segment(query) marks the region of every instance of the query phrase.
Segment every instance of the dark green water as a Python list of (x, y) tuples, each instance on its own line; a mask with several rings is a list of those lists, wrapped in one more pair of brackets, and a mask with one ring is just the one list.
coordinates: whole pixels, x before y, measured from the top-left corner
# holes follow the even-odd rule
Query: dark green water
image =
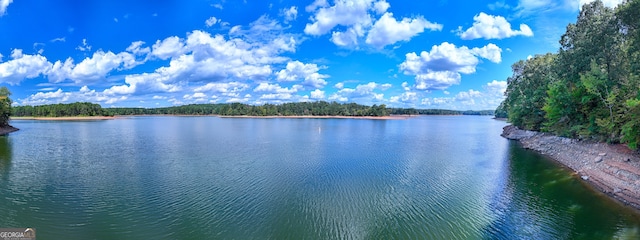
[(0, 227), (35, 227), (38, 239), (638, 239), (640, 235), (640, 216), (630, 208), (624, 207), (591, 190), (564, 168), (499, 136), (504, 123), (487, 117), (447, 116), (388, 121), (341, 119), (234, 119), (210, 117), (138, 117), (104, 121), (56, 122), (20, 120), (12, 122), (20, 131), (0, 138)]

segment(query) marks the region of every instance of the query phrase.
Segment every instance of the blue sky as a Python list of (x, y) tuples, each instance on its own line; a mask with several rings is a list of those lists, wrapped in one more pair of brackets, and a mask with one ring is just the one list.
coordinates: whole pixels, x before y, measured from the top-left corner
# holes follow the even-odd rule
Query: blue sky
[[(495, 109), (502, 100), (507, 78), (511, 75), (511, 66), (514, 62), (538, 54), (557, 51), (559, 39), (569, 23), (575, 22), (581, 4), (590, 1), (574, 0), (455, 1), (451, 0), (417, 1), (379, 0), (279, 0), (275, 1), (255, 0), (236, 1), (226, 0), (93, 1), (75, 0), (62, 1), (48, 0), (0, 0), (0, 85), (9, 87), (15, 105), (36, 105), (84, 101), (98, 103), (105, 107), (158, 107), (198, 103), (215, 103), (238, 102), (254, 104), (313, 101), (355, 102), (368, 105), (383, 104), (394, 107), (435, 108), (465, 110)], [(614, 6), (621, 1), (609, 0), (604, 5)]]

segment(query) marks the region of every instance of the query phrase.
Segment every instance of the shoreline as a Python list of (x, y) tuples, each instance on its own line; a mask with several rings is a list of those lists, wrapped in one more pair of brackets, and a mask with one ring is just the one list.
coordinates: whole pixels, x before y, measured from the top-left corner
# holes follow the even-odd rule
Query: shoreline
[(502, 136), (511, 140), (519, 141), (524, 148), (533, 150), (550, 158), (574, 171), (576, 175), (595, 189), (616, 200), (640, 211), (640, 155), (621, 144), (613, 145), (605, 143), (586, 142), (568, 138), (560, 137), (545, 133), (523, 130), (511, 125), (504, 127)]
[(117, 118), (118, 117), (112, 116), (114, 117), (106, 116), (75, 116), (73, 117), (11, 117), (10, 120), (39, 120), (60, 121), (66, 121), (85, 120), (109, 120)]
[(9, 126), (4, 127), (0, 127), (0, 136), (4, 136), (9, 134), (10, 133), (18, 131), (19, 129), (9, 125)]

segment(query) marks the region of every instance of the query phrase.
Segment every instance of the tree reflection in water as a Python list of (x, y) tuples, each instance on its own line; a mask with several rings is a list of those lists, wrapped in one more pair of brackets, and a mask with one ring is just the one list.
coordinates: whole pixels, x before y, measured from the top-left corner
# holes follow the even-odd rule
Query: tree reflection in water
[(12, 153), (12, 148), (10, 138), (7, 136), (0, 136), (0, 176), (6, 176), (10, 169)]

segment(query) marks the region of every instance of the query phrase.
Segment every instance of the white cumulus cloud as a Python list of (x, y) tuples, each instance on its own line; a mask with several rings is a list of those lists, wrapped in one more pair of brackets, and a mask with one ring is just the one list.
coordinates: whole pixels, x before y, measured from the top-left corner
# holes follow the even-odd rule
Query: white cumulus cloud
[(197, 92), (210, 92), (224, 95), (229, 96), (235, 96), (249, 88), (248, 84), (235, 81), (233, 82), (220, 82), (208, 83), (203, 86), (197, 87), (192, 91)]
[(427, 29), (434, 31), (442, 30), (442, 25), (440, 24), (432, 23), (426, 20), (422, 17), (418, 17), (413, 19), (408, 18), (404, 18), (400, 21), (398, 21), (394, 18), (392, 13), (386, 13), (378, 19), (369, 32), (365, 42), (377, 48), (382, 48), (387, 45), (393, 44), (400, 41), (408, 41), (413, 37)]
[(165, 60), (169, 58), (179, 56), (185, 52), (184, 46), (184, 42), (180, 38), (176, 36), (172, 36), (164, 39), (165, 40), (157, 40), (155, 44), (152, 46), (152, 50), (151, 55), (159, 58), (160, 59)]
[(47, 73), (50, 69), (52, 65), (43, 55), (33, 55), (23, 54), (21, 49), (14, 49), (11, 54), (11, 60), (0, 63), (0, 82), (12, 85), (17, 85), (25, 79), (31, 79)]
[(500, 54), (501, 50), (497, 46), (490, 44), (482, 48), (476, 48), (470, 49), (465, 46), (459, 47), (447, 42), (445, 42), (440, 45), (434, 45), (429, 52), (422, 51), (419, 56), (414, 52), (406, 54), (406, 60), (400, 65), (400, 69), (406, 73), (404, 74), (414, 75), (427, 72), (427, 70), (436, 71), (453, 71), (467, 74), (474, 73), (476, 65), (480, 63), (478, 57), (487, 58), (494, 62), (499, 62), (501, 58)]
[(442, 30), (442, 25), (425, 20), (421, 15), (414, 18), (404, 18), (400, 21), (396, 20), (391, 13), (386, 11), (390, 8), (390, 4), (384, 0), (335, 0), (334, 5), (329, 5), (327, 1), (323, 0), (317, 0), (306, 8), (307, 12), (312, 12), (311, 22), (306, 25), (304, 32), (309, 35), (318, 36), (331, 33), (331, 41), (338, 46), (353, 48), (358, 48), (362, 42), (363, 42), (377, 49), (381, 49), (388, 45), (396, 43), (400, 41), (408, 41), (413, 37), (421, 33), (426, 29), (435, 30)]
[(78, 91), (64, 91), (60, 88), (54, 91), (40, 92), (33, 94), (24, 99), (18, 99), (16, 102), (21, 105), (37, 105), (61, 103), (84, 102), (91, 102), (107, 104), (111, 104), (122, 101), (127, 100), (127, 96), (109, 96), (102, 92), (97, 91), (86, 86), (82, 86)]
[(459, 84), (461, 80), (461, 76), (459, 73), (451, 71), (433, 71), (427, 70), (427, 72), (422, 73), (415, 76), (415, 88), (419, 90), (442, 90), (447, 88), (453, 85)]
[(450, 43), (445, 42), (440, 45), (434, 45), (429, 52), (423, 51), (418, 56), (415, 52), (407, 53), (405, 61), (399, 65), (401, 71), (407, 75), (414, 75), (416, 81), (415, 88), (423, 90), (430, 90), (435, 89), (442, 90), (447, 88), (452, 85), (460, 84), (461, 74), (470, 74), (476, 72), (476, 67), (480, 62), (479, 57), (484, 58), (496, 63), (501, 62), (501, 49), (493, 44), (489, 44), (481, 48), (474, 48), (470, 49), (466, 46), (458, 47)]
[(322, 74), (319, 73), (320, 67), (317, 66), (317, 64), (310, 63), (306, 64), (299, 61), (292, 61), (287, 63), (286, 68), (282, 70), (277, 73), (277, 81), (297, 81), (302, 80), (304, 86), (310, 86), (316, 88), (320, 88), (324, 87), (327, 83), (325, 79), (329, 77), (328, 75)]
[(482, 38), (487, 39), (502, 39), (517, 36), (525, 36), (529, 37), (533, 36), (533, 32), (529, 26), (525, 24), (521, 24), (519, 30), (515, 30), (511, 29), (511, 25), (503, 16), (494, 16), (482, 12), (473, 17), (474, 21), (473, 26), (463, 32), (461, 27), (459, 28), (460, 32), (459, 33), (461, 38), (467, 40)]
[[(336, 0), (334, 6), (328, 6), (326, 1), (316, 1), (310, 6), (320, 6), (315, 12), (315, 14), (311, 17), (312, 23), (307, 24), (304, 30), (305, 33), (312, 35), (322, 35), (327, 33), (335, 27), (339, 25), (348, 27), (357, 26), (370, 26), (373, 20), (371, 18), (369, 11), (373, 6), (373, 0)], [(307, 9), (313, 9), (308, 7)]]
[(302, 85), (295, 85), (290, 88), (281, 87), (279, 84), (274, 84), (262, 82), (252, 91), (256, 92), (260, 92), (281, 93), (295, 93), (302, 89)]
[(10, 3), (11, 4), (13, 0), (0, 0), (0, 16), (4, 15), (6, 13), (7, 7), (8, 7)]
[(311, 98), (314, 99), (318, 100), (326, 98), (325, 97), (325, 91), (323, 91), (319, 89), (315, 89), (315, 90), (310, 92)]
[(126, 48), (126, 51), (130, 52), (136, 55), (145, 55), (149, 53), (151, 51), (149, 47), (141, 47), (146, 43), (142, 41), (135, 41), (137, 42), (132, 42), (129, 47)]
[(82, 84), (103, 79), (112, 71), (119, 68), (126, 69), (130, 69), (140, 64), (132, 54), (127, 52), (123, 52), (116, 54), (110, 51), (106, 52), (99, 50), (93, 54), (91, 58), (88, 57), (76, 65), (74, 64), (73, 59), (69, 58), (64, 62), (56, 61), (48, 73), (49, 80), (53, 82), (61, 82), (68, 79), (78, 84)]
[(501, 61), (501, 55), (502, 49), (497, 46), (497, 45), (491, 43), (481, 48), (473, 48), (472, 50), (476, 55), (489, 60), (490, 61), (496, 63), (500, 63)]
[(376, 91), (377, 90), (383, 90), (387, 85), (374, 82), (368, 82), (370, 83), (357, 85), (355, 88), (343, 88), (331, 95), (328, 99), (334, 101), (338, 101), (345, 102), (349, 101), (360, 100), (372, 102), (378, 102), (384, 100), (384, 94)]
[(408, 91), (401, 94), (401, 95), (390, 97), (389, 101), (393, 103), (405, 103), (409, 104), (414, 103), (418, 100), (418, 97), (416, 92), (412, 92)]
[(193, 101), (191, 102), (199, 103), (203, 103), (208, 101), (208, 98), (206, 94), (200, 92), (196, 92), (192, 94), (187, 94), (183, 95), (183, 99)]

